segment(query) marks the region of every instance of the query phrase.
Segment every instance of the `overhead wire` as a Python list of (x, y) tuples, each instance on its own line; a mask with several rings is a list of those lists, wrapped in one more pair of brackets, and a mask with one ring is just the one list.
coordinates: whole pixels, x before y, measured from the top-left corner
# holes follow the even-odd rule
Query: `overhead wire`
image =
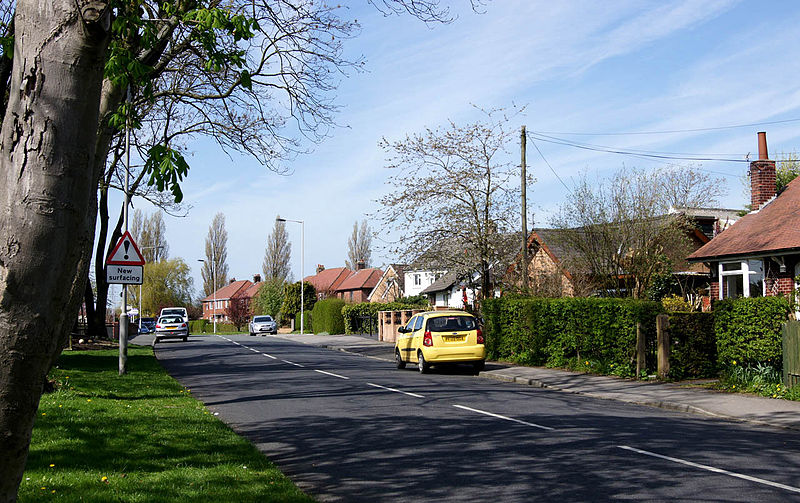
[(558, 135), (581, 136), (619, 136), (642, 135), (671, 134), (697, 132), (711, 131), (768, 125), (780, 124), (800, 121), (799, 118), (781, 120), (720, 126), (703, 128), (681, 129), (672, 130), (650, 131), (618, 132), (595, 133), (585, 132), (568, 132), (546, 131), (539, 131), (536, 133)]

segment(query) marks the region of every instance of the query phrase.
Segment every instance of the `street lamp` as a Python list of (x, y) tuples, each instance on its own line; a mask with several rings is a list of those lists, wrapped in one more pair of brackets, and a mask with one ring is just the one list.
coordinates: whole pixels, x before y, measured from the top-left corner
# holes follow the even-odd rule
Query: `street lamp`
[(276, 217), (276, 222), (292, 222), (301, 224), (301, 294), (301, 308), (300, 331), (300, 335), (303, 335), (304, 323), (304, 220), (299, 220), (285, 219), (280, 217)]
[[(212, 254), (211, 270), (212, 274), (213, 303), (212, 306), (212, 314), (211, 312), (213, 323), (213, 333), (216, 334), (216, 325), (217, 321), (216, 314), (216, 287), (215, 264), (215, 253), (213, 245), (211, 248)], [(200, 262), (206, 263), (206, 260), (202, 259), (196, 259)]]

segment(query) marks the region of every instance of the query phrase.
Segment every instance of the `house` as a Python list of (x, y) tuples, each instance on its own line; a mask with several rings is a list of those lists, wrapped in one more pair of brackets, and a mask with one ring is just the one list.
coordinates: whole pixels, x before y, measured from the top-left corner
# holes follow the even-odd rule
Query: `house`
[(405, 270), (408, 266), (401, 264), (390, 264), (383, 273), (374, 287), (367, 297), (367, 301), (371, 302), (386, 303), (393, 302), (405, 296), (404, 292), (405, 278)]
[[(470, 306), (474, 306), (476, 298), (476, 290), (469, 287), (469, 283), (460, 278), (458, 274), (454, 272), (448, 272), (435, 281), (419, 293), (428, 296), (431, 305), (435, 308), (447, 308), (464, 309)], [(472, 284), (474, 285), (479, 283), (479, 275), (474, 274)]]
[(369, 295), (378, 283), (383, 273), (382, 269), (363, 267), (363, 263), (360, 263), (357, 270), (351, 273), (335, 290), (336, 296), (348, 302), (360, 303), (361, 302), (367, 302)]
[(248, 280), (233, 280), (210, 295), (201, 300), (202, 308), (202, 318), (212, 322), (215, 317), (217, 322), (226, 322), (230, 321), (225, 311), (229, 306), (232, 301), (244, 301), (249, 305), (252, 298), (256, 296), (261, 285), (261, 275), (255, 274), (252, 282)]
[(435, 281), (443, 276), (447, 272), (442, 270), (434, 271), (430, 270), (410, 269), (406, 269), (404, 272), (404, 280), (403, 282), (405, 287), (404, 292), (404, 297), (411, 297), (420, 295), (425, 289), (432, 285)]
[(751, 187), (751, 212), (740, 219), (727, 229), (688, 257), (689, 262), (702, 262), (710, 268), (711, 274), (710, 294), (712, 299), (721, 299), (731, 297), (746, 297), (791, 295), (797, 287), (794, 278), (800, 274), (800, 178), (789, 183), (781, 193), (776, 193), (776, 162), (768, 159), (766, 133), (758, 132), (758, 160), (751, 162), (749, 172)]
[(340, 285), (354, 272), (345, 267), (326, 269), (322, 264), (318, 264), (315, 275), (304, 278), (304, 281), (311, 283), (315, 288), (318, 300), (322, 300), (329, 297), (336, 296), (335, 292)]

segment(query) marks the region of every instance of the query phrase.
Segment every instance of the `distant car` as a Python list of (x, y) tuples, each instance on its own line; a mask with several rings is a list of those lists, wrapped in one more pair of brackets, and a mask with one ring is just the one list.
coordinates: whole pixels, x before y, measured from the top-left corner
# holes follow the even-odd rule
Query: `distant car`
[(447, 363), (467, 363), (472, 365), (476, 374), (485, 368), (485, 353), (484, 338), (477, 319), (472, 315), (463, 311), (430, 311), (414, 315), (405, 326), (398, 329), (399, 334), (395, 347), (396, 368), (401, 369), (408, 363), (417, 363), (420, 373), (426, 373), (432, 364)]
[(157, 321), (155, 327), (155, 337), (154, 342), (170, 338), (181, 338), (184, 342), (188, 340), (189, 332), (188, 327), (188, 323), (184, 320), (182, 316), (178, 314), (179, 315), (170, 315), (160, 316)]
[(161, 316), (176, 315), (180, 315), (187, 324), (189, 322), (187, 309), (184, 307), (166, 307), (161, 310), (160, 315)]
[(268, 315), (260, 315), (253, 317), (249, 325), (249, 330), (250, 336), (254, 336), (258, 333), (263, 335), (267, 333), (273, 334), (277, 334), (277, 323)]
[(151, 333), (155, 331), (156, 319), (151, 317), (143, 317), (140, 321), (140, 326), (139, 333), (144, 334)]

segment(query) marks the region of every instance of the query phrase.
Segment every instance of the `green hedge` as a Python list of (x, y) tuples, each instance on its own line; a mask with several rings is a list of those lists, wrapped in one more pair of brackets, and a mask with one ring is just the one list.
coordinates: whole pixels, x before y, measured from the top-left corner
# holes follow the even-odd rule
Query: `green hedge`
[(676, 379), (711, 377), (717, 377), (717, 348), (714, 330), (714, 315), (709, 312), (681, 312), (669, 314), (670, 360), (669, 378)]
[(315, 303), (312, 312), (312, 328), (314, 333), (321, 333), (326, 332), (330, 334), (341, 334), (345, 333), (344, 319), (342, 315), (342, 308), (347, 304), (344, 300), (337, 298), (328, 298)]
[[(310, 334), (314, 333), (312, 320), (313, 318), (312, 311), (308, 310), (304, 310), (302, 318), (303, 318), (303, 334)], [(294, 330), (299, 332), (300, 328), (301, 318), (301, 312), (297, 311), (295, 318)]]
[(718, 362), (721, 368), (727, 368), (737, 361), (736, 365), (745, 366), (764, 364), (777, 368), (782, 367), (782, 327), (788, 318), (791, 308), (789, 300), (783, 297), (763, 297), (759, 298), (741, 298), (720, 300), (713, 304), (714, 328), (718, 353)]
[[(646, 338), (651, 341), (655, 341), (655, 316), (663, 310), (659, 302), (629, 299), (579, 298), (547, 299), (542, 298), (499, 298), (484, 300), (483, 311), (485, 321), (487, 357), (491, 359), (508, 360), (527, 365), (545, 365), (557, 367), (577, 367), (602, 373), (612, 373), (620, 375), (631, 375), (635, 366), (636, 331), (637, 322), (641, 322)], [(650, 358), (649, 366), (655, 366), (655, 358)]]
[[(203, 319), (199, 320), (191, 320), (189, 323), (189, 328), (190, 334), (213, 333), (213, 322)], [(217, 322), (216, 330), (218, 333), (227, 332), (237, 332), (235, 325), (228, 323)], [(246, 324), (244, 328), (248, 328)]]
[(189, 330), (190, 334), (200, 334), (206, 332), (205, 327), (211, 323), (204, 319), (199, 320), (193, 320), (189, 321)]
[(378, 303), (362, 302), (364, 303), (349, 304), (345, 305), (342, 310), (342, 315), (344, 320), (345, 334), (356, 334), (356, 328), (360, 326), (359, 318), (362, 316), (370, 316), (370, 323), (377, 328), (377, 313), (380, 311), (392, 311), (412, 309), (425, 309), (420, 304), (416, 303), (397, 302), (385, 303)]

